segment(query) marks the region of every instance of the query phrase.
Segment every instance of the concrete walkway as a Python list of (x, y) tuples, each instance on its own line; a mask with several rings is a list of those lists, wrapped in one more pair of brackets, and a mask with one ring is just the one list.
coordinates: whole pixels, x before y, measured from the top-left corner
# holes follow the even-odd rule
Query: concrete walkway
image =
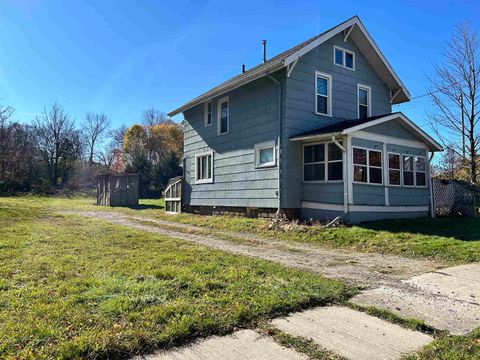
[[(480, 326), (480, 264), (474, 264), (442, 269), (442, 264), (387, 255), (358, 253), (350, 251), (328, 250), (305, 244), (260, 238), (250, 234), (224, 233), (209, 234), (208, 229), (166, 221), (126, 215), (121, 213), (96, 211), (92, 212), (75, 212), (75, 214), (104, 220), (117, 224), (172, 237), (236, 254), (264, 259), (322, 274), (328, 277), (341, 278), (352, 284), (363, 286), (367, 289), (351, 300), (357, 304), (387, 309), (405, 318), (413, 317), (422, 320), (438, 329), (446, 330), (454, 334), (464, 334)], [(395, 359), (415, 350), (431, 341), (431, 337), (419, 332), (410, 331), (377, 318), (343, 307), (334, 306), (309, 310), (272, 321), (273, 326), (293, 336), (311, 339), (321, 347), (349, 359)], [(212, 337), (175, 350), (159, 352), (147, 359), (171, 360), (230, 359), (305, 359), (303, 355), (279, 345), (272, 339), (251, 330), (244, 330), (225, 337)]]

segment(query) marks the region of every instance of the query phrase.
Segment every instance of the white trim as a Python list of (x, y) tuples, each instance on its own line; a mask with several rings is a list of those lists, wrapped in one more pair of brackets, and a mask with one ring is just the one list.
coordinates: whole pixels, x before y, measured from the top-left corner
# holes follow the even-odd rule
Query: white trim
[[(418, 212), (429, 211), (429, 206), (387, 206), (353, 205), (349, 205), (349, 212)], [(316, 202), (302, 201), (302, 208), (314, 209), (334, 211), (343, 211), (343, 205), (337, 204), (322, 203)]]
[[(276, 141), (272, 140), (271, 141), (267, 141), (260, 143), (258, 143), (254, 145), (255, 167), (258, 168), (272, 167), (276, 166), (276, 149), (275, 142)], [(268, 149), (271, 148), (273, 153), (273, 158), (272, 162), (261, 164), (259, 163), (260, 157), (260, 150)]]
[[(315, 79), (314, 83), (315, 87), (314, 91), (315, 97), (315, 114), (323, 116), (332, 116), (332, 76), (328, 74), (319, 71), (315, 71)], [(327, 80), (327, 113), (322, 113), (318, 112), (318, 108), (317, 99), (318, 96), (325, 96), (320, 94), (318, 94), (317, 91), (317, 81), (318, 77), (323, 78)]]
[(390, 104), (392, 104), (394, 100), (398, 95), (401, 91), (402, 89), (400, 88), (398, 89), (394, 92), (391, 91), (390, 98)]
[[(372, 112), (371, 90), (370, 86), (358, 83), (357, 86), (357, 118), (360, 118), (360, 110), (359, 108), (361, 104), (360, 103), (360, 95), (359, 97), (360, 90), (364, 90), (367, 91), (367, 117), (370, 117)], [(362, 106), (364, 106), (363, 103)]]
[[(340, 67), (353, 71), (355, 71), (356, 67), (355, 63), (356, 59), (355, 52), (352, 51), (341, 47), (340, 46), (334, 45), (333, 56), (333, 64)], [(346, 53), (348, 53), (352, 55), (352, 59), (353, 63), (352, 62), (353, 67), (351, 68), (350, 68), (346, 66)], [(342, 64), (337, 64), (336, 61), (336, 51), (337, 49), (341, 51), (342, 53)]]
[[(381, 150), (374, 149), (358, 146), (352, 146), (352, 157), (354, 149), (366, 150), (366, 165), (360, 164), (355, 164), (353, 158), (352, 159), (353, 166), (352, 169), (352, 179), (353, 183), (357, 184), (368, 185), (372, 185), (383, 186), (385, 182), (383, 178), (384, 176), (384, 172), (383, 168), (385, 167), (383, 156), (383, 151)], [(364, 167), (367, 169), (367, 182), (355, 181), (354, 170), (355, 166)], [(382, 174), (382, 183), (374, 183), (370, 182), (370, 168), (376, 169), (380, 169)], [(369, 162), (369, 157), (370, 159), (369, 152), (379, 152), (381, 157), (380, 156), (381, 162), (381, 166), (371, 166)]]
[(352, 142), (352, 138), (350, 135), (346, 135), (347, 141), (347, 172), (348, 170), (346, 177), (347, 181), (348, 197), (347, 195), (348, 200), (348, 204), (349, 206), (353, 204), (353, 159)]
[(403, 146), (422, 149), (428, 149), (428, 147), (423, 143), (419, 141), (404, 139), (396, 137), (385, 135), (377, 134), (365, 131), (359, 131), (352, 133), (350, 135), (356, 138), (373, 141), (387, 143), (387, 144)]
[[(213, 150), (197, 154), (195, 154), (195, 162), (194, 166), (195, 170), (194, 174), (195, 184), (198, 184), (213, 183), (214, 175), (214, 154)], [(197, 178), (197, 174), (198, 170), (197, 167), (198, 161), (197, 161), (199, 157), (204, 157), (206, 156), (211, 156), (211, 177), (206, 179), (202, 179), (198, 180)]]
[[(229, 96), (227, 96), (220, 98), (217, 102), (217, 134), (218, 136), (227, 134), (229, 133), (230, 125), (229, 126), (230, 120), (230, 107)], [(221, 128), (221, 105), (225, 103), (228, 103), (228, 107), (227, 126), (227, 131), (222, 133), (220, 132)]]
[[(204, 127), (208, 127), (212, 125), (213, 123), (213, 106), (212, 101), (207, 101), (209, 102), (205, 102), (204, 109)], [(208, 110), (208, 106), (210, 103), (210, 123), (208, 123), (208, 114), (209, 114)]]
[(290, 76), (293, 70), (297, 64), (299, 60), (299, 58), (297, 59), (292, 63), (287, 66), (287, 77), (291, 77)]
[(352, 25), (348, 30), (344, 30), (344, 42), (347, 42), (347, 40), (353, 30), (355, 25)]
[[(383, 162), (384, 166), (383, 165), (383, 170), (384, 184), (388, 184), (389, 180), (389, 155), (387, 149), (387, 144), (383, 142), (383, 155), (382, 153), (383, 158)], [(390, 206), (389, 190), (388, 186), (384, 187), (385, 206)]]

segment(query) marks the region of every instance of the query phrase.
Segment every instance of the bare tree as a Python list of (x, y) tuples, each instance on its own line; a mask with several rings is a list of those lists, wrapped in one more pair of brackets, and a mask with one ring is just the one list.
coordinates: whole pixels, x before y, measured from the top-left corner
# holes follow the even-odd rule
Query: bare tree
[(85, 141), (87, 148), (89, 165), (92, 166), (94, 156), (96, 151), (96, 147), (105, 137), (108, 133), (108, 130), (110, 126), (110, 122), (107, 116), (103, 114), (98, 114), (91, 112), (87, 113), (83, 127), (85, 137)]
[(14, 127), (9, 124), (9, 118), (14, 114), (14, 109), (10, 107), (0, 105), (0, 178), (4, 180), (5, 176), (6, 170), (10, 162), (12, 161), (15, 154), (12, 154), (12, 149), (14, 149), (13, 143), (14, 139), (12, 135), (14, 131)]
[(121, 125), (119, 128), (111, 130), (109, 134), (114, 144), (114, 147), (121, 149), (123, 146), (124, 136), (128, 129), (125, 125)]
[(478, 124), (480, 108), (479, 109), (480, 84), (479, 39), (478, 32), (474, 30), (469, 22), (463, 22), (455, 26), (451, 39), (447, 43), (442, 53), (444, 60), (443, 64), (435, 67), (435, 78), (429, 78), (430, 85), (428, 92), (436, 108), (435, 112), (429, 114), (433, 129), (446, 147), (453, 144), (450, 148), (462, 157), (464, 164), (468, 166), (471, 183), (476, 183), (478, 178), (478, 165), (479, 139), (480, 133)]
[(35, 121), (35, 129), (38, 139), (38, 147), (46, 163), (52, 185), (56, 185), (59, 178), (61, 162), (73, 155), (72, 150), (75, 146), (76, 140), (75, 141), (76, 134), (73, 122), (68, 115), (58, 103), (54, 103), (49, 110), (45, 108), (42, 116), (37, 117)]
[(157, 110), (153, 108), (146, 110), (143, 113), (143, 124), (147, 126), (153, 126), (157, 125), (162, 124), (169, 121), (170, 119), (165, 113)]

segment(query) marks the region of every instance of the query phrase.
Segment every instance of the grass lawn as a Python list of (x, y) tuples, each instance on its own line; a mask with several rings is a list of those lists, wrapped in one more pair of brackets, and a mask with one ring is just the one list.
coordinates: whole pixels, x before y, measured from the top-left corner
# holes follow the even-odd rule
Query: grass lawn
[[(55, 213), (60, 209), (89, 209), (93, 199), (51, 199), (35, 197), (19, 198), (0, 198), (0, 358), (12, 359), (81, 358), (113, 358), (126, 357), (134, 353), (147, 352), (157, 346), (163, 347), (184, 342), (193, 337), (230, 332), (236, 327), (252, 326), (266, 318), (316, 304), (324, 304), (347, 299), (354, 292), (341, 283), (301, 271), (289, 269), (270, 262), (232, 255), (165, 237), (80, 217)], [(151, 215), (155, 210), (146, 206), (139, 212)]]

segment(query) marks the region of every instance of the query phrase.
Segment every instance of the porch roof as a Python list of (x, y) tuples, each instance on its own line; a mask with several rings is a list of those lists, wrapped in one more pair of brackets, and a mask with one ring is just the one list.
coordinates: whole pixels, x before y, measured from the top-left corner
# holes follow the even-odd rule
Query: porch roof
[(391, 113), (369, 117), (362, 119), (345, 120), (329, 125), (320, 127), (310, 131), (290, 137), (290, 140), (295, 141), (299, 141), (312, 140), (322, 138), (326, 138), (330, 136), (351, 134), (357, 131), (385, 122), (395, 120), (399, 120), (403, 126), (428, 146), (429, 149), (433, 151), (442, 151), (443, 149), (441, 145), (415, 124), (402, 113), (400, 112)]

